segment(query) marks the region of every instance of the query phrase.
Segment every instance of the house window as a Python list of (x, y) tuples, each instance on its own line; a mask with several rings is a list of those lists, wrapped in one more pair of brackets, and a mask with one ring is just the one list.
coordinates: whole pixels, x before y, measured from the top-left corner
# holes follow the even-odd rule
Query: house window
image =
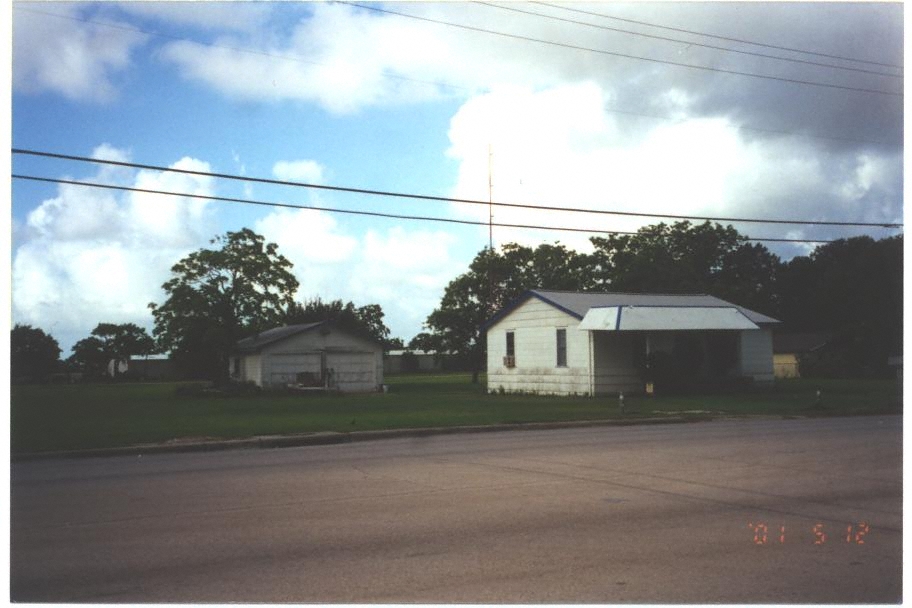
[(557, 367), (567, 367), (567, 354), (566, 333), (566, 329), (556, 329), (556, 345)]
[(506, 332), (506, 355), (504, 358), (504, 366), (508, 368), (515, 367), (515, 341), (514, 332)]

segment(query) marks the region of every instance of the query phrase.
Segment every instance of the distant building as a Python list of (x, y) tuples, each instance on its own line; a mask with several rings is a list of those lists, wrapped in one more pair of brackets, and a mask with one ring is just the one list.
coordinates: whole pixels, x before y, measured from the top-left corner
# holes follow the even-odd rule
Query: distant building
[(527, 292), (486, 322), (488, 391), (519, 391), (563, 395), (596, 395), (623, 392), (643, 392), (646, 382), (643, 362), (659, 353), (685, 353), (694, 375), (699, 377), (744, 378), (763, 383), (773, 381), (772, 328), (778, 320), (708, 295), (676, 295), (585, 293), (533, 290)]
[(126, 372), (130, 378), (141, 380), (154, 381), (173, 381), (181, 378), (174, 364), (166, 353), (153, 355), (132, 357), (127, 364)]
[(231, 378), (240, 381), (251, 381), (264, 388), (276, 388), (292, 386), (299, 388), (329, 389), (350, 392), (378, 391), (383, 382), (383, 351), (380, 343), (340, 330), (327, 321), (274, 328), (238, 342), (231, 360)]
[(434, 350), (399, 349), (387, 351), (384, 355), (384, 373), (388, 374), (422, 372), (446, 371), (448, 360), (452, 358), (448, 353), (439, 353)]
[(802, 357), (815, 357), (827, 344), (831, 336), (826, 333), (819, 333), (804, 332), (800, 333), (777, 333), (773, 335), (774, 374), (776, 378), (800, 378), (800, 361)]

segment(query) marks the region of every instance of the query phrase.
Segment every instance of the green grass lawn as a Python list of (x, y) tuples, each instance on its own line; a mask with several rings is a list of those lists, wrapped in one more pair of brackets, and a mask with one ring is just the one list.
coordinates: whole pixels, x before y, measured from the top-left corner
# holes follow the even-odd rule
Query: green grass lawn
[[(472, 385), (469, 373), (439, 375), (406, 375), (387, 377), (390, 393), (357, 395), (289, 394), (262, 394), (240, 397), (201, 394), (181, 395), (175, 383), (19, 386), (11, 388), (11, 448), (13, 454), (111, 447), (194, 438), (230, 438), (325, 431), (350, 431), (400, 428), (605, 419), (683, 415), (765, 415), (788, 416), (901, 413), (900, 391), (896, 381), (782, 381), (769, 390), (740, 394), (679, 397), (627, 397), (627, 413), (620, 413), (617, 398), (553, 397), (525, 395), (486, 395), (483, 384)], [(816, 405), (816, 389), (822, 389), (821, 406)]]

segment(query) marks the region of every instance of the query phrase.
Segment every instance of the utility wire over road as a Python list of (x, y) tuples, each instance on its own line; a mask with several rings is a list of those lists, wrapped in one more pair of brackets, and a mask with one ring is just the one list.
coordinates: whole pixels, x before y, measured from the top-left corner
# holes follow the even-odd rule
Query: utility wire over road
[[(333, 186), (300, 182), (176, 168), (154, 165), (102, 159), (73, 155), (17, 148), (12, 148), (12, 153), (16, 154), (142, 169), (248, 182), (341, 192), (419, 200), (480, 205), (543, 211), (665, 219), (743, 223), (790, 225), (859, 227), (903, 228), (903, 223), (866, 222), (862, 221), (833, 221), (775, 218), (752, 218), (650, 213), (578, 208), (516, 203), (493, 202), (485, 200), (467, 199), (339, 186)], [(25, 179), (29, 176), (13, 175), (14, 178)]]
[(845, 61), (892, 68), (902, 71), (904, 67), (901, 65), (831, 54), (785, 46), (765, 43), (703, 32), (620, 17), (573, 7), (563, 4), (556, 4), (532, 0), (531, 4), (539, 5), (576, 13), (583, 14), (660, 29), (706, 37), (732, 42), (785, 51)]
[(670, 65), (685, 68), (796, 84), (875, 94), (902, 97), (902, 91), (892, 91), (827, 83), (746, 72), (653, 58), (553, 41), (499, 31), (441, 20), (347, 1), (337, 0), (338, 4), (343, 4), (369, 11), (400, 16), (406, 18), (502, 37), (558, 47), (568, 49), (655, 63)]
[(875, 75), (898, 79), (902, 79), (903, 75), (863, 68), (843, 66), (833, 64), (787, 57), (737, 49), (722, 47), (698, 42), (639, 32), (581, 21), (518, 8), (514, 5), (496, 4), (479, 0), (473, 0), (476, 4), (488, 6), (496, 9), (534, 16), (552, 20), (635, 36), (705, 48), (718, 51), (753, 56), (768, 59), (833, 69), (850, 71)]
[[(625, 235), (634, 235), (638, 233), (605, 229), (583, 228), (490, 222), (427, 216), (397, 214), (319, 206), (305, 205), (248, 199), (149, 189), (85, 181), (81, 181), (17, 174), (12, 174), (11, 178), (40, 182), (62, 184), (103, 189), (180, 197), (272, 207), (319, 211), (374, 217), (447, 223), (476, 226), (526, 229), (594, 234)], [(793, 243), (829, 243), (833, 240), (771, 238), (756, 238), (746, 237), (746, 241)]]

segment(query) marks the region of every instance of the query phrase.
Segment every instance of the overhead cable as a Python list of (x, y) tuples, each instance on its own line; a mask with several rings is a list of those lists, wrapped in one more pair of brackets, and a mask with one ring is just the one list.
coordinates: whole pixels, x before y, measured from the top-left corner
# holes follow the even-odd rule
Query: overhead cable
[[(12, 174), (11, 178), (33, 181), (150, 194), (261, 206), (319, 211), (372, 217), (435, 222), (488, 227), (529, 229), (536, 230), (615, 235), (636, 235), (640, 233), (619, 231), (615, 230), (504, 223), (426, 216), (399, 214), (308, 205), (301, 205), (242, 198), (227, 197), (141, 188), (92, 182), (18, 174)], [(818, 239), (797, 239), (744, 237), (743, 240), (753, 242), (803, 243), (830, 243), (835, 241)]]
[(529, 204), (496, 202), (484, 200), (457, 198), (339, 186), (333, 186), (292, 181), (177, 168), (40, 151), (12, 148), (12, 153), (33, 156), (108, 165), (217, 178), (229, 180), (360, 194), (430, 201), (469, 204), (542, 211), (553, 211), (565, 213), (584, 213), (589, 214), (683, 220), (792, 225), (901, 228), (903, 223), (803, 220), (778, 218), (774, 219), (726, 217), (668, 214), (577, 208)]
[(557, 4), (532, 0), (530, 3), (578, 13), (585, 14), (640, 25), (728, 41), (762, 47), (840, 60), (892, 68), (903, 70), (902, 65), (881, 62), (843, 56), (759, 42), (669, 26), (662, 25), (585, 10), (571, 7), (566, 4)]
[(706, 71), (804, 85), (884, 95), (902, 97), (904, 93), (883, 90), (788, 78), (692, 64), (657, 59), (559, 42), (546, 40), (445, 21), (357, 3), (343, 0), (335, 0), (339, 3), (379, 13), (395, 15), (411, 19), (502, 37), (548, 45), (557, 47), (661, 64)]
[(758, 57), (762, 58), (841, 70), (851, 71), (899, 79), (903, 79), (902, 75), (862, 68), (843, 66), (832, 64), (749, 51), (718, 46), (697, 42), (638, 32), (602, 25), (521, 9), (512, 4), (496, 4), (479, 0), (472, 0), (477, 4), (483, 5), (502, 10), (535, 16), (553, 20), (636, 36), (699, 47), (720, 51)]

